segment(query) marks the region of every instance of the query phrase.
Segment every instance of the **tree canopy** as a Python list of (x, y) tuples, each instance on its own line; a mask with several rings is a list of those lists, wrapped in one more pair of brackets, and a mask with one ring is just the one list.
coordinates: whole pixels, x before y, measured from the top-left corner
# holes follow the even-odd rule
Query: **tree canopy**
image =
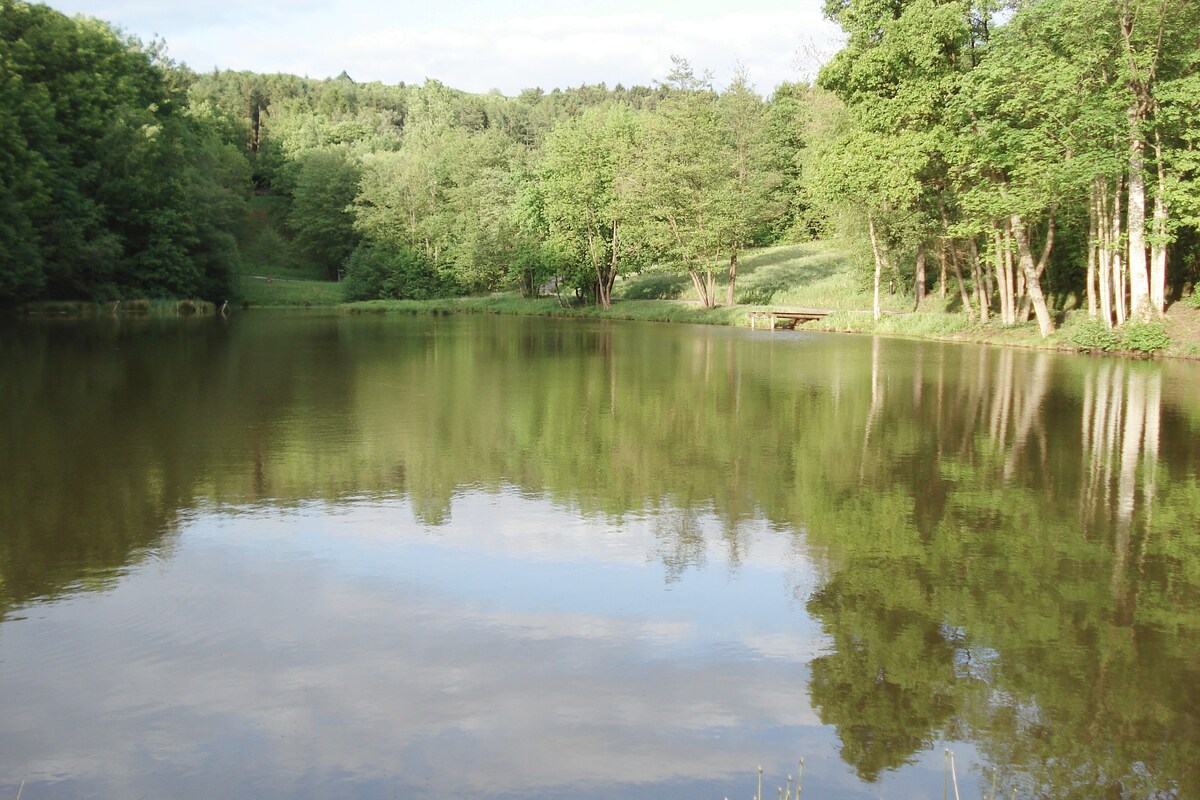
[(0, 303), (45, 298), (117, 298), (128, 295), (228, 297), (241, 259), (238, 236), (250, 204), (272, 197), (286, 238), (331, 280), (364, 269), (354, 284), (394, 297), (558, 286), (607, 306), (619, 277), (641, 269), (686, 272), (703, 304), (735, 303), (738, 253), (748, 247), (835, 234), (856, 245), (864, 284), (909, 283), (914, 303), (955, 283), (963, 313), (1009, 326), (1035, 318), (1044, 334), (1053, 329), (1057, 312), (1080, 307), (1109, 327), (1154, 316), (1198, 278), (1200, 195), (1195, 179), (1200, 131), (1200, 6), (1187, 0), (827, 0), (824, 12), (846, 32), (846, 44), (821, 70), (815, 85), (785, 83), (764, 97), (740, 74), (723, 90), (681, 56), (655, 86), (528, 89), (516, 97), (468, 94), (431, 79), (415, 84), (358, 83), (345, 73), (326, 80), (219, 70), (199, 75), (164, 58), (161, 42), (146, 45), (101, 22), (17, 0), (0, 0)]

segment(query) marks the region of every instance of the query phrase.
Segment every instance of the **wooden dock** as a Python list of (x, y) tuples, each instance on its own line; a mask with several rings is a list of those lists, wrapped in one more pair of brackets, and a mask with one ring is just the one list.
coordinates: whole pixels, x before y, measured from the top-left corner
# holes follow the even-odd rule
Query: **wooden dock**
[(759, 321), (764, 321), (768, 330), (782, 329), (794, 330), (799, 323), (823, 319), (832, 312), (827, 309), (801, 309), (799, 310), (784, 310), (756, 311), (748, 312), (751, 329), (757, 329)]

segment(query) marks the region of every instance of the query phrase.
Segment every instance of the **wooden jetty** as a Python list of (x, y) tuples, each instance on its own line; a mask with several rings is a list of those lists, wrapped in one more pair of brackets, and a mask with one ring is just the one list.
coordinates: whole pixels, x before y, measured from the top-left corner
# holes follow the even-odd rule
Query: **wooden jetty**
[(794, 330), (799, 323), (823, 319), (832, 312), (827, 309), (800, 309), (798, 310), (779, 310), (757, 311), (748, 312), (751, 328), (756, 329), (760, 321), (765, 321), (767, 330), (781, 329)]

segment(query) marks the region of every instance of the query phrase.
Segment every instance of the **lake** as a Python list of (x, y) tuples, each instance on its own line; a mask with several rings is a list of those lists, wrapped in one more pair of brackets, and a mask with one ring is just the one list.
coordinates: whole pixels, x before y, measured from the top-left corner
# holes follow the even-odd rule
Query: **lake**
[(1200, 366), (847, 336), (648, 324), (472, 316), (422, 317), (250, 312), (226, 319), (41, 321), (5, 325), (0, 338), (0, 513), (0, 797), (45, 798), (751, 798), (762, 766), (765, 797), (802, 768), (804, 798), (943, 797), (948, 749), (962, 797), (1200, 797)]

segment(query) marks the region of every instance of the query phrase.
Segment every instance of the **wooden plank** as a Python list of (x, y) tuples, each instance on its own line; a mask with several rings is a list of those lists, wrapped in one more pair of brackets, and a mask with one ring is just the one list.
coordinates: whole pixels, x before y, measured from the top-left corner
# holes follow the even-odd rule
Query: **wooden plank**
[(773, 330), (779, 328), (793, 330), (799, 323), (823, 319), (832, 312), (822, 309), (810, 309), (812, 310), (794, 311), (772, 310), (747, 312), (750, 320), (752, 329), (757, 329), (758, 320), (765, 320), (768, 324), (768, 329)]

